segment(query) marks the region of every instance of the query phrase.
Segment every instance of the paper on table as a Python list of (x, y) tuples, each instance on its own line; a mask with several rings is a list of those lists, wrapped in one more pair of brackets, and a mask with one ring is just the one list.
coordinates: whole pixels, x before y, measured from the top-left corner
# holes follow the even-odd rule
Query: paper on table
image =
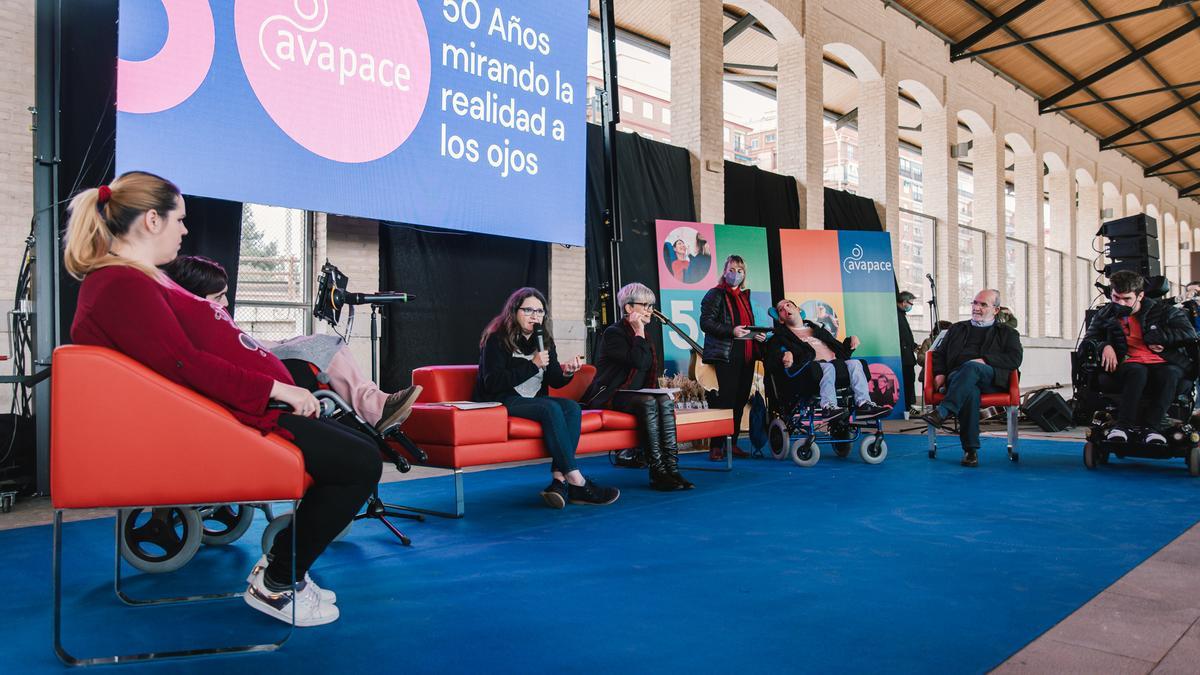
[(484, 402), (462, 401), (446, 401), (444, 402), (433, 402), (428, 405), (432, 405), (454, 407), (461, 410), (466, 410), (481, 409), (501, 406), (502, 404), (498, 402)]
[(641, 389), (621, 389), (620, 392), (633, 393), (638, 393), (656, 395), (664, 394), (667, 395), (673, 399), (675, 394), (681, 390), (678, 388), (645, 388)]

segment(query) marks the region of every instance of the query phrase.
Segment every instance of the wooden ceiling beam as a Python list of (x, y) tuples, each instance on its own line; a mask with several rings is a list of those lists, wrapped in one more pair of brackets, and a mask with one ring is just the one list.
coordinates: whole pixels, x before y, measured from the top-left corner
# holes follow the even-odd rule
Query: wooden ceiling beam
[(1060, 102), (1066, 98), (1117, 72), (1147, 55), (1183, 37), (1200, 27), (1200, 16), (1179, 26), (1156, 39), (1082, 78), (1054, 94), (1039, 101), (1039, 112), (1045, 113), (1046, 109)]

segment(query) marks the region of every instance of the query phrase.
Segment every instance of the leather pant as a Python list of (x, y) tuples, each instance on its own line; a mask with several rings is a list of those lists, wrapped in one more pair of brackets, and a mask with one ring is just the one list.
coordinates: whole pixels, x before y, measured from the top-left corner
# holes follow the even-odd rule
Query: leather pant
[(612, 409), (633, 414), (638, 420), (638, 430), (651, 474), (676, 473), (678, 452), (674, 406), (674, 402), (668, 395), (659, 395), (628, 393), (617, 393), (612, 402)]

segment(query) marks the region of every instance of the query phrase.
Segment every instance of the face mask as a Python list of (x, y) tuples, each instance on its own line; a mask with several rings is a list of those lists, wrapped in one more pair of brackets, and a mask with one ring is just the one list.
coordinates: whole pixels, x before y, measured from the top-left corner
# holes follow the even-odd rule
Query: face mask
[(913, 306), (910, 305), (910, 306), (903, 308), (903, 311), (906, 313), (912, 312)]
[(1133, 308), (1129, 306), (1113, 303), (1113, 310), (1116, 317), (1121, 318), (1131, 317)]
[(739, 286), (742, 282), (744, 278), (744, 273), (731, 270), (725, 273), (724, 278), (729, 286)]

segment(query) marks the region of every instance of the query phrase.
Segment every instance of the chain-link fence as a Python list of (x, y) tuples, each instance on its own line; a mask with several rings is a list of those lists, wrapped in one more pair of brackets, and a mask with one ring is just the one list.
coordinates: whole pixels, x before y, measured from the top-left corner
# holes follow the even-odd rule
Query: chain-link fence
[(312, 273), (308, 215), (301, 210), (246, 204), (243, 208), (239, 271), (236, 296), (235, 320), (242, 329), (255, 337), (268, 340), (279, 340), (311, 332)]

